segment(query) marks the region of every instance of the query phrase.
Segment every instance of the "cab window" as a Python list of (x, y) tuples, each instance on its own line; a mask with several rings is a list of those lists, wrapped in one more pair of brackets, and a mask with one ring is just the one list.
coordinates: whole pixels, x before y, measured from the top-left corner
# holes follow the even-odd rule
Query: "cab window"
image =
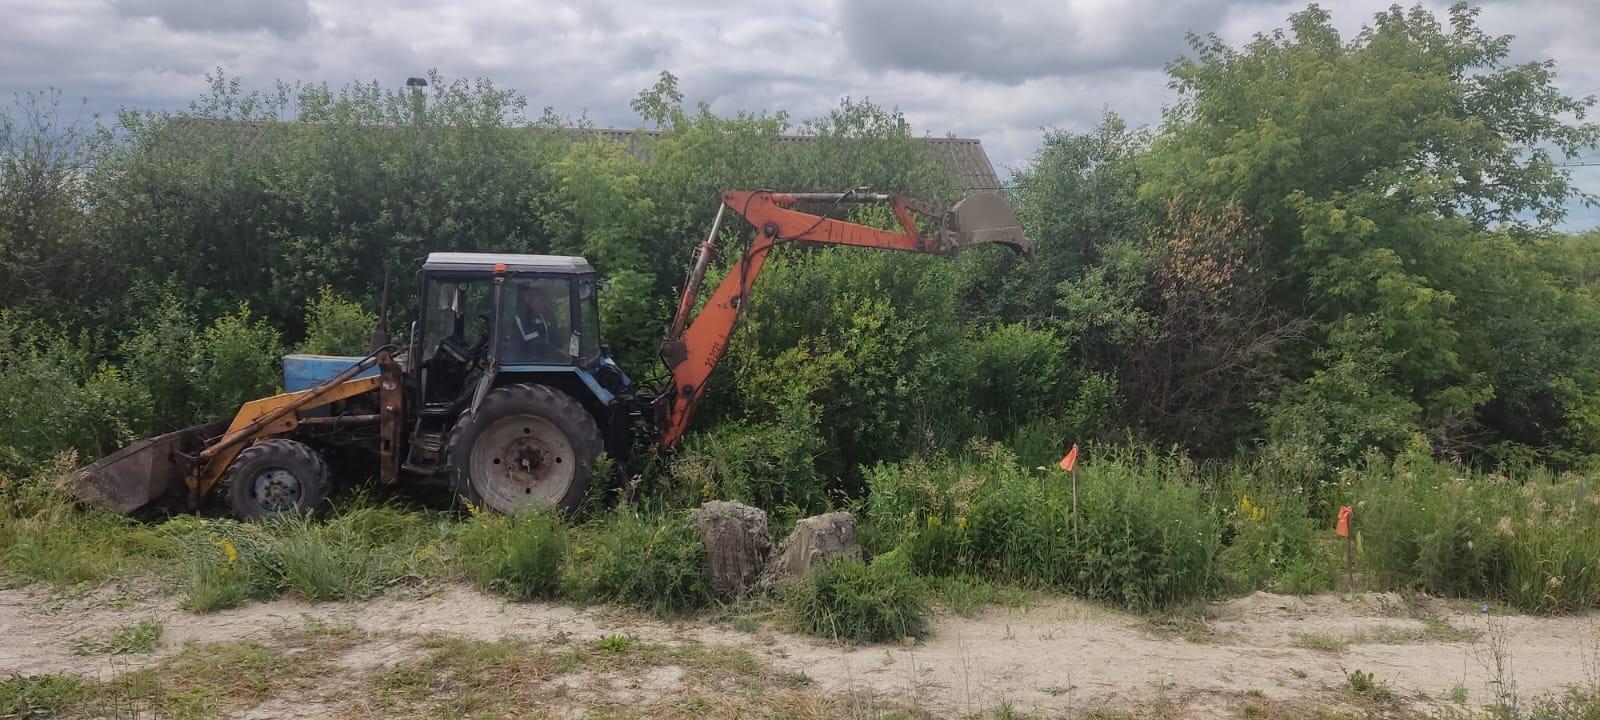
[(422, 354), (424, 360), (432, 358), (445, 338), (450, 338), (468, 350), (479, 347), (485, 343), (492, 302), (489, 281), (463, 281), (434, 279), (429, 282), (427, 292), (428, 307), (424, 319)]
[(570, 364), (574, 354), (581, 352), (579, 336), (574, 333), (570, 282), (564, 278), (514, 278), (507, 281), (503, 290), (500, 318), (501, 328), (500, 363), (547, 363)]

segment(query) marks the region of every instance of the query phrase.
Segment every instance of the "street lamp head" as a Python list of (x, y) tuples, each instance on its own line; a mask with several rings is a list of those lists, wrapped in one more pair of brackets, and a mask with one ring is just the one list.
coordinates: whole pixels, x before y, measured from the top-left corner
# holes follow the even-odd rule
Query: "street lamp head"
[(425, 87), (429, 85), (425, 78), (417, 77), (411, 77), (407, 79), (406, 84), (409, 87)]

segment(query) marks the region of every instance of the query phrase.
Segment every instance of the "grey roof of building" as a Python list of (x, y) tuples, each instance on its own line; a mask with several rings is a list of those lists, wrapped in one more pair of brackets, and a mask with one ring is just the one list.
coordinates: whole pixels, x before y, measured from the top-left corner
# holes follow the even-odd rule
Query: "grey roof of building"
[[(970, 192), (999, 190), (999, 178), (980, 140), (972, 138), (940, 137), (921, 137), (914, 139), (935, 149), (938, 156), (947, 160), (958, 176), (963, 189)], [(610, 141), (627, 144), (629, 154), (639, 160), (649, 161), (648, 151), (639, 140), (643, 138), (655, 138), (660, 136), (660, 131), (605, 128), (598, 129), (572, 128), (567, 131), (575, 134), (592, 133)], [(783, 134), (775, 139), (780, 144), (794, 143), (798, 144), (819, 141), (819, 136), (811, 135)]]
[(423, 266), (423, 270), (448, 272), (453, 271), (472, 272), (493, 271), (498, 264), (504, 264), (508, 272), (575, 274), (595, 273), (595, 269), (583, 257), (543, 255), (491, 253), (435, 252), (428, 255)]
[[(939, 157), (946, 159), (960, 180), (962, 189), (968, 192), (995, 191), (999, 186), (999, 178), (980, 140), (971, 138), (939, 137), (922, 137), (915, 140), (935, 148)], [(224, 131), (232, 142), (244, 149), (253, 149), (268, 142), (269, 129), (281, 126), (307, 127), (307, 124), (242, 121), (181, 117), (173, 119), (174, 129), (188, 135), (206, 135)], [(605, 128), (564, 128), (565, 132), (575, 135), (596, 135), (610, 141), (626, 144), (630, 156), (644, 162), (649, 162), (649, 152), (640, 139), (659, 137), (660, 131)], [(775, 138), (779, 144), (816, 142), (821, 138), (813, 135), (785, 134)], [(189, 143), (180, 143), (179, 148), (188, 147)], [(372, 126), (373, 129), (382, 129), (387, 126)]]

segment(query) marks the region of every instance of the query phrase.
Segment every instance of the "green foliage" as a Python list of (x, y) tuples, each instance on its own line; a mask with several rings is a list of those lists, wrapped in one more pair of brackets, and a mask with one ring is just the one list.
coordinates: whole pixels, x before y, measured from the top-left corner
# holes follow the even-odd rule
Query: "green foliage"
[(480, 587), (505, 594), (520, 601), (555, 597), (560, 588), (568, 547), (567, 531), (561, 520), (542, 513), (529, 513), (512, 517), (476, 513), (457, 537), (458, 556), (466, 571)]
[(95, 457), (140, 437), (153, 411), (151, 394), (132, 377), (114, 367), (92, 361), (89, 351), (62, 329), (35, 322), (27, 322), (7, 310), (0, 310), (0, 475), (22, 475), (65, 450), (76, 450), (81, 457)]
[(1231, 492), (1220, 494), (1222, 498), (1234, 500), (1231, 504), (1220, 509), (1231, 538), (1219, 557), (1234, 591), (1246, 592), (1259, 588), (1290, 594), (1311, 594), (1331, 589), (1339, 563), (1330, 556), (1322, 542), (1329, 524), (1310, 514), (1307, 499), (1308, 491), (1297, 483), (1281, 490), (1244, 475), (1234, 480)]
[[(964, 405), (983, 420), (991, 436), (1001, 435), (1011, 428), (1036, 419), (1057, 416), (1065, 399), (1068, 346), (1054, 331), (1029, 328), (1023, 324), (996, 325), (981, 330), (958, 351), (969, 364), (961, 378), (967, 394)], [(1082, 425), (1091, 426), (1103, 418), (1078, 419)]]
[(751, 424), (727, 422), (688, 437), (682, 450), (670, 465), (671, 482), (678, 488), (680, 498), (692, 500), (683, 504), (694, 504), (708, 500), (730, 500), (772, 509), (818, 510), (826, 506), (825, 483), (816, 469), (814, 460), (823, 450), (821, 436), (816, 425), (814, 405), (807, 403), (783, 409), (790, 414), (776, 422)]
[(305, 337), (295, 349), (300, 353), (326, 355), (361, 355), (367, 352), (371, 333), (377, 321), (377, 316), (365, 310), (360, 304), (338, 294), (329, 286), (324, 286), (307, 305), (307, 325)]
[(1025, 586), (1046, 587), (1145, 611), (1205, 597), (1220, 585), (1215, 561), (1221, 551), (1221, 526), (1198, 489), (1185, 478), (1182, 465), (1155, 456), (1113, 455), (1080, 467), (1076, 523), (1070, 477), (1058, 471), (1029, 471), (1004, 449), (990, 445), (970, 458), (878, 466), (869, 475), (869, 517), (881, 532), (899, 537), (899, 547), (916, 570), (938, 574), (979, 573), (995, 580)]
[[(1575, 308), (1550, 291), (1569, 270), (1544, 261), (1539, 241), (1564, 214), (1567, 201), (1581, 197), (1567, 170), (1550, 164), (1554, 153), (1570, 155), (1595, 144), (1600, 128), (1583, 120), (1593, 100), (1567, 97), (1556, 88), (1550, 62), (1510, 63), (1509, 38), (1487, 35), (1477, 26), (1478, 10), (1460, 3), (1441, 19), (1422, 7), (1392, 7), (1350, 39), (1340, 38), (1327, 12), (1315, 5), (1290, 17), (1290, 26), (1234, 49), (1213, 35), (1193, 39), (1194, 55), (1168, 67), (1181, 97), (1141, 168), (1149, 179), (1141, 192), (1148, 200), (1182, 196), (1236, 204), (1263, 226), (1265, 272), (1278, 280), (1269, 297), (1283, 307), (1308, 307), (1323, 325), (1319, 334), (1340, 350), (1310, 358), (1296, 352), (1294, 376), (1324, 387), (1290, 393), (1303, 423), (1319, 411), (1346, 418), (1319, 434), (1334, 435), (1335, 451), (1348, 452), (1370, 442), (1389, 447), (1414, 429), (1448, 451), (1473, 450), (1478, 424), (1492, 433), (1544, 442), (1527, 422), (1542, 401), (1526, 392), (1531, 375), (1554, 375), (1574, 357), (1557, 351), (1528, 366), (1514, 359), (1554, 333), (1566, 334), (1592, 359), (1592, 332), (1572, 333), (1557, 307)], [(1378, 416), (1366, 427), (1349, 427), (1352, 418), (1374, 413)]]
[(223, 519), (177, 518), (162, 525), (162, 531), (180, 542), (185, 566), (179, 581), (184, 608), (196, 613), (235, 606), (248, 600), (270, 598), (287, 591), (312, 601), (365, 599), (402, 577), (444, 572), (443, 528), (426, 514), (358, 503), (325, 519), (293, 518), (258, 525)]
[(248, 308), (241, 305), (236, 312), (217, 317), (196, 339), (193, 383), (198, 395), (197, 409), (198, 419), (229, 418), (247, 401), (276, 394), (279, 387), (279, 366), (283, 350), (278, 331), (259, 318), (253, 319)]
[(98, 585), (120, 577), (161, 567), (179, 557), (179, 547), (162, 533), (142, 523), (98, 509), (79, 509), (65, 491), (64, 480), (75, 464), (70, 453), (14, 476), (0, 471), (0, 574), (10, 582), (41, 581), (61, 588), (81, 584)]
[(803, 631), (815, 635), (853, 643), (897, 641), (909, 637), (920, 637), (925, 629), (929, 604), (929, 592), (923, 580), (912, 573), (908, 561), (898, 553), (889, 553), (873, 559), (870, 564), (848, 557), (833, 558), (812, 569), (789, 588), (785, 608), (792, 622)]
[(146, 434), (165, 432), (198, 423), (230, 418), (244, 402), (277, 393), (279, 382), (278, 368), (283, 351), (279, 332), (243, 305), (203, 326), (181, 302), (169, 295), (158, 302), (120, 349), (129, 380), (148, 391), (154, 400), (154, 413)]
[(572, 562), (563, 581), (564, 593), (575, 599), (612, 602), (633, 606), (661, 615), (679, 615), (708, 605), (711, 599), (704, 573), (705, 558), (698, 532), (681, 513), (643, 518), (626, 508), (618, 508), (581, 527), (574, 540), (571, 550)]
[(816, 453), (817, 468), (826, 476), (846, 476), (859, 464), (903, 457), (909, 452), (959, 443), (976, 429), (971, 419), (956, 411), (973, 367), (962, 354), (964, 334), (954, 315), (953, 266), (938, 259), (883, 253), (861, 253), (847, 248), (776, 257), (769, 261), (740, 332), (732, 339), (725, 363), (733, 371), (714, 389), (707, 415), (725, 414), (740, 422), (777, 417), (788, 429), (817, 429), (830, 453)]
[(1389, 463), (1374, 457), (1364, 465), (1356, 488), (1356, 522), (1362, 545), (1361, 560), (1383, 585), (1455, 596), (1491, 596), (1524, 610), (1546, 612), (1591, 608), (1600, 603), (1600, 542), (1594, 529), (1600, 521), (1600, 510), (1582, 479), (1535, 471), (1516, 483), (1504, 477), (1476, 474), (1423, 457), (1407, 456)]
[(76, 676), (61, 674), (51, 674), (28, 676), (13, 673), (10, 677), (0, 680), (0, 711), (14, 717), (55, 717), (82, 703), (90, 694), (89, 682)]

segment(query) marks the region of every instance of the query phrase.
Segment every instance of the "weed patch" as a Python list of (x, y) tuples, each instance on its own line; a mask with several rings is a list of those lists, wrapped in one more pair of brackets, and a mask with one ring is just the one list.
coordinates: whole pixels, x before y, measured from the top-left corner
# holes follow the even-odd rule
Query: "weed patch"
[(1330, 635), (1319, 633), (1290, 633), (1290, 646), (1298, 648), (1325, 652), (1338, 653), (1345, 651), (1348, 645), (1345, 641)]
[(457, 538), (458, 556), (467, 573), (482, 588), (523, 600), (555, 597), (559, 591), (564, 564), (568, 551), (567, 531), (561, 520), (542, 513), (529, 513), (513, 517), (478, 514), (469, 520)]
[(869, 518), (891, 536), (917, 572), (941, 575), (976, 573), (997, 581), (1055, 589), (1140, 610), (1149, 610), (1205, 597), (1222, 583), (1214, 562), (1220, 551), (1221, 529), (1217, 515), (1209, 510), (1198, 488), (1180, 479), (1178, 466), (1155, 455), (1104, 460), (1081, 470), (1076, 518), (1070, 479), (1064, 473), (1024, 469), (1008, 450), (986, 444), (964, 459), (882, 465), (869, 472)]
[(148, 653), (160, 647), (164, 628), (162, 623), (154, 618), (148, 618), (135, 624), (101, 631), (75, 641), (70, 644), (69, 649), (74, 655), (86, 655), (105, 654), (110, 655)]
[(697, 531), (680, 513), (643, 518), (626, 508), (619, 508), (581, 527), (571, 551), (572, 559), (562, 584), (564, 594), (578, 600), (616, 602), (663, 615), (679, 615), (708, 605), (711, 599), (704, 574), (704, 550)]
[(928, 607), (928, 592), (922, 580), (911, 573), (903, 556), (892, 553), (877, 557), (869, 564), (850, 558), (836, 558), (813, 569), (790, 586), (787, 608), (792, 622), (803, 631), (814, 635), (855, 643), (895, 641), (908, 637), (920, 637), (924, 632)]

